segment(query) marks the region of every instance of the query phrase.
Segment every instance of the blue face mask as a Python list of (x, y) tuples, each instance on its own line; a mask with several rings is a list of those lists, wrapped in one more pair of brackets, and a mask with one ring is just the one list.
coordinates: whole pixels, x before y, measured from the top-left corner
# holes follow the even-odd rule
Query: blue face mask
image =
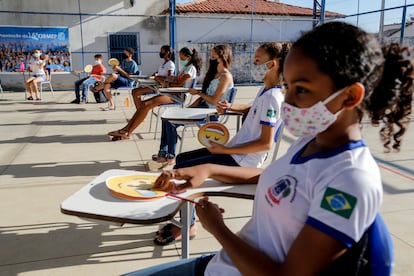
[(180, 68), (183, 69), (187, 66), (188, 62), (188, 60), (181, 60), (180, 58), (179, 62)]

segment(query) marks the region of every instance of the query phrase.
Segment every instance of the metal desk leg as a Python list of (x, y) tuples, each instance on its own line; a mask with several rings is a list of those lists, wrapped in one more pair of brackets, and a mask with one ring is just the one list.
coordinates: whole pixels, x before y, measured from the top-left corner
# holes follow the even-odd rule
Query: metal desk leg
[(190, 211), (191, 213), (191, 206), (189, 202), (184, 202), (184, 203), (181, 209), (181, 220), (182, 228), (181, 226), (182, 242), (182, 259), (188, 259), (189, 257), (189, 233), (191, 216)]

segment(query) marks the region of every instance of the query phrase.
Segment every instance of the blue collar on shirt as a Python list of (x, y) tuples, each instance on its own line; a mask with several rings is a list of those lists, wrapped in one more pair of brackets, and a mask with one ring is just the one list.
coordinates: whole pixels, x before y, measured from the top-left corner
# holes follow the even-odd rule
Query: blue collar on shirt
[(315, 138), (311, 140), (305, 145), (305, 146), (294, 155), (291, 161), (291, 164), (301, 164), (306, 162), (312, 159), (323, 159), (332, 157), (348, 150), (352, 150), (361, 147), (366, 147), (366, 145), (363, 139), (355, 141), (351, 141), (335, 149), (329, 151), (323, 152), (319, 152), (305, 157), (301, 157), (302, 154), (306, 148), (308, 144), (315, 140)]
[(260, 93), (259, 98), (261, 96), (268, 91), (274, 88), (279, 88), (280, 90), (281, 86), (279, 85), (275, 85), (277, 86), (273, 86), (267, 89), (266, 90), (263, 86), (263, 91)]

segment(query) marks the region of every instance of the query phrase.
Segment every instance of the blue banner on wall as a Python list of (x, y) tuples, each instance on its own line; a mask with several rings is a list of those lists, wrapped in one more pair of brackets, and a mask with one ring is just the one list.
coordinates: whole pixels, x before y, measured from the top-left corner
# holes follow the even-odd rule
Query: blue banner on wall
[(55, 27), (5, 26), (0, 26), (0, 71), (19, 71), (19, 61), (26, 61), (30, 58), (30, 54), (36, 49), (40, 49), (45, 54), (49, 56), (48, 64), (52, 67), (54, 71), (70, 71), (69, 33), (67, 27)]

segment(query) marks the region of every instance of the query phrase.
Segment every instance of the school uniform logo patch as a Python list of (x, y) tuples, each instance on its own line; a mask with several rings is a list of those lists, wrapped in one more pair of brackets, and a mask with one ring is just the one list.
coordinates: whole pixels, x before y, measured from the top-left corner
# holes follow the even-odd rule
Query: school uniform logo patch
[(344, 218), (349, 219), (357, 203), (357, 198), (345, 192), (328, 187), (325, 192), (320, 206), (321, 208), (334, 213)]
[(268, 109), (266, 115), (267, 117), (271, 118), (275, 118), (276, 116), (276, 110), (272, 109)]
[(297, 181), (294, 177), (290, 176), (284, 176), (284, 177), (277, 180), (275, 184), (268, 188), (266, 196), (267, 201), (273, 206), (272, 203), (279, 205), (282, 200), (287, 200), (290, 202), (292, 202), (294, 198), (296, 193), (296, 189)]

